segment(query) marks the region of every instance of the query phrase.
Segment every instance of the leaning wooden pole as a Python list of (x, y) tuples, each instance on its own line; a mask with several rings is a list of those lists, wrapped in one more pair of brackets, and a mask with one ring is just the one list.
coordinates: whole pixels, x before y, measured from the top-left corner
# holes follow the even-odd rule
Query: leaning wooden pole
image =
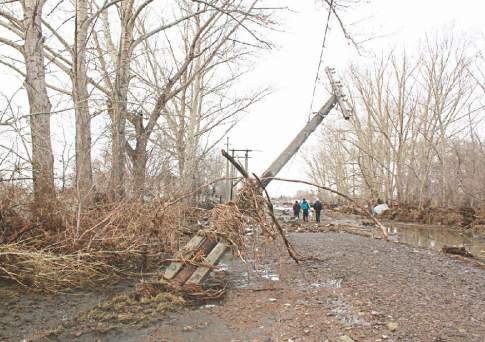
[(278, 173), (296, 153), (308, 138), (320, 124), (328, 113), (334, 108), (337, 103), (337, 96), (332, 95), (316, 114), (297, 135), (279, 156), (269, 167), (263, 174), (261, 177), (263, 187), (266, 187)]

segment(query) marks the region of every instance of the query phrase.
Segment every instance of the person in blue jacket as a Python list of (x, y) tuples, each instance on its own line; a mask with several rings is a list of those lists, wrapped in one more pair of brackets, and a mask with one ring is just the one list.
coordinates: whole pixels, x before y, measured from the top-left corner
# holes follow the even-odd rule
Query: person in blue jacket
[(302, 201), (301, 207), (303, 212), (303, 218), (304, 222), (308, 222), (309, 212), (310, 206), (308, 202), (307, 202), (305, 198)]

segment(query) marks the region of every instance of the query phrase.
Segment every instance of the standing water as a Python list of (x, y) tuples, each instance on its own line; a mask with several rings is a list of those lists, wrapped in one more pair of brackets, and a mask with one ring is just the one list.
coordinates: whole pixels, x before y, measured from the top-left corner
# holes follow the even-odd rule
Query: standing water
[(485, 259), (485, 238), (467, 231), (460, 231), (447, 228), (440, 226), (426, 226), (413, 224), (403, 223), (386, 222), (387, 230), (390, 240), (399, 242), (414, 246), (428, 248), (435, 250), (440, 250), (444, 246), (463, 246), (472, 254), (476, 257), (481, 259)]

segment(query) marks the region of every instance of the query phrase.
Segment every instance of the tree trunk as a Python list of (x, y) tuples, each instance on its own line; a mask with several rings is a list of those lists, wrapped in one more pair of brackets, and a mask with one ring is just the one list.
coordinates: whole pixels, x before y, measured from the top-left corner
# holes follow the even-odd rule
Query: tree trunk
[(111, 130), (112, 136), (112, 145), (111, 149), (112, 159), (110, 183), (111, 196), (111, 200), (116, 201), (121, 199), (125, 196), (124, 185), (125, 151), (126, 140), (125, 133), (126, 117), (123, 113), (123, 110), (119, 108), (121, 106), (115, 106), (113, 113)]
[(73, 98), (75, 106), (76, 132), (76, 185), (79, 195), (79, 199), (83, 205), (89, 206), (92, 202), (93, 196), (93, 185), (91, 155), (91, 120), (89, 108), (89, 99), (86, 60), (86, 50), (88, 29), (87, 20), (88, 5), (86, 0), (78, 0), (76, 10), (75, 47), (73, 59), (75, 64), (73, 79)]
[(142, 201), (145, 193), (146, 170), (147, 160), (147, 153), (146, 149), (147, 145), (147, 140), (146, 136), (138, 136), (137, 139), (137, 143), (136, 147), (130, 155), (132, 156), (133, 172), (133, 197)]
[(111, 118), (112, 123), (111, 127), (112, 139), (112, 165), (110, 181), (111, 199), (115, 201), (125, 197), (124, 182), (124, 173), (126, 157), (126, 138), (125, 133), (126, 129), (128, 92), (130, 79), (131, 47), (133, 40), (133, 24), (130, 20), (133, 14), (133, 2), (129, 1), (120, 3), (123, 15), (123, 23), (116, 64), (116, 75), (114, 85)]
[(38, 214), (42, 215), (42, 208), (44, 208), (55, 199), (55, 194), (53, 164), (53, 156), (50, 133), (50, 120), (51, 104), (48, 96), (45, 77), (44, 56), (43, 52), (44, 50), (41, 19), (43, 6), (46, 2), (42, 0), (24, 0), (22, 4), (24, 12), (25, 40), (23, 51), (26, 63), (26, 73), (25, 86), (28, 96), (30, 111), (30, 121), (32, 140), (32, 167), (34, 194), (35, 206)]

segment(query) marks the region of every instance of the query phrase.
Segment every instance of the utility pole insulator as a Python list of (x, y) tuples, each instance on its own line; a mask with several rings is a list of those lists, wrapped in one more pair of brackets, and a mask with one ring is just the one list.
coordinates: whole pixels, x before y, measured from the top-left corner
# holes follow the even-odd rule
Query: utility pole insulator
[(353, 110), (347, 100), (346, 96), (343, 92), (343, 86), (341, 81), (334, 78), (336, 72), (334, 68), (326, 67), (326, 72), (331, 84), (333, 93), (336, 97), (339, 107), (345, 119), (349, 120), (352, 114)]

